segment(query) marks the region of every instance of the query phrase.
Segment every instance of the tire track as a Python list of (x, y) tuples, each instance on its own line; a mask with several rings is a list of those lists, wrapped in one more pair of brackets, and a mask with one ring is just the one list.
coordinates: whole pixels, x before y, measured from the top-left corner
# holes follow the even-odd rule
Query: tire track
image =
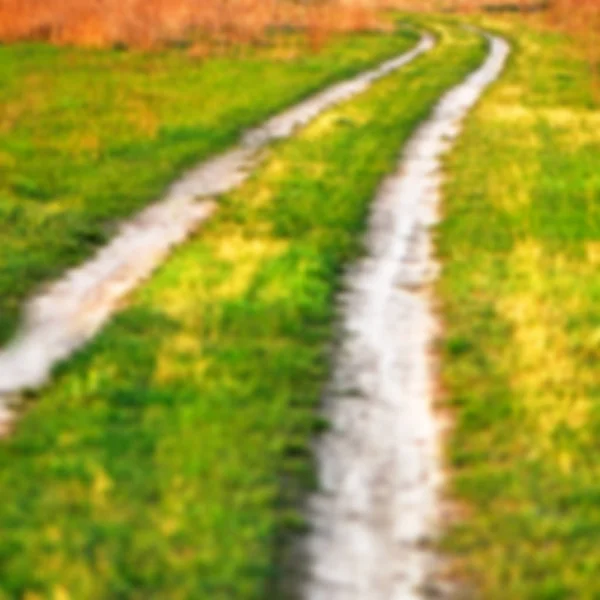
[(437, 325), (427, 287), (436, 272), (429, 229), (436, 221), (440, 195), (442, 155), (460, 132), (460, 123), (485, 90), (501, 74), (509, 53), (508, 43), (499, 38), (488, 35), (490, 53), (483, 65), (443, 97), (429, 119), (420, 127), (406, 147), (396, 172), (385, 180), (375, 200), (367, 238), (367, 255), (347, 274), (346, 291), (341, 298), (343, 334), (324, 411), (333, 428), (319, 440), (318, 455), (321, 491), (310, 499), (309, 515), (313, 528), (305, 548), (310, 567), (302, 596), (307, 600), (411, 600), (444, 593), (441, 585), (432, 579), (440, 560), (427, 545), (436, 533), (440, 505), (439, 490), (443, 477), (438, 445), (440, 427), (433, 410), (434, 372), (430, 352)]
[(425, 34), (413, 49), (351, 79), (331, 86), (244, 134), (238, 146), (199, 165), (171, 186), (163, 199), (147, 208), (122, 226), (115, 238), (89, 261), (65, 274), (63, 279), (50, 285), (26, 304), (23, 322), (15, 340), (0, 352), (0, 435), (9, 431), (20, 394), (25, 390), (38, 388), (46, 383), (54, 366), (67, 358), (94, 337), (123, 303), (125, 298), (164, 261), (172, 249), (183, 242), (215, 212), (216, 205), (212, 198), (238, 187), (259, 164), (262, 151), (273, 141), (291, 136), (297, 128), (305, 125), (324, 111), (366, 90), (376, 81), (406, 65), (434, 46), (434, 37)]

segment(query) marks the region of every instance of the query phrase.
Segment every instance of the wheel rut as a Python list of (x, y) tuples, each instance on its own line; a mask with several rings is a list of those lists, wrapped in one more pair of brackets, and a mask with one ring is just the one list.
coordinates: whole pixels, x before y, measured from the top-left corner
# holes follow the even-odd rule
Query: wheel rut
[(439, 445), (440, 424), (434, 412), (435, 374), (431, 347), (438, 327), (428, 287), (437, 274), (430, 231), (438, 218), (443, 154), (460, 132), (460, 123), (487, 87), (500, 76), (509, 54), (508, 44), (500, 38), (488, 36), (490, 51), (484, 64), (442, 98), (429, 119), (420, 126), (405, 149), (395, 172), (385, 180), (374, 202), (367, 237), (367, 255), (349, 270), (340, 303), (342, 319), (342, 335), (324, 409), (332, 427), (319, 441), (317, 452), (321, 489), (309, 501), (309, 519), (313, 527), (305, 546), (309, 566), (302, 595), (305, 600), (409, 600), (444, 596), (443, 585), (434, 577), (441, 560), (431, 549), (440, 523), (440, 487), (444, 477)]
[(164, 262), (173, 248), (181, 244), (213, 214), (217, 207), (214, 198), (239, 186), (259, 164), (265, 149), (271, 142), (291, 136), (297, 128), (304, 126), (324, 111), (365, 91), (376, 81), (401, 68), (436, 45), (432, 36), (425, 34), (413, 49), (343, 82), (335, 84), (270, 119), (260, 126), (244, 133), (238, 145), (231, 150), (199, 164), (171, 186), (163, 198), (123, 224), (114, 239), (87, 262), (69, 271), (62, 279), (48, 286), (26, 304), (22, 324), (14, 340), (0, 352), (0, 436), (9, 432), (22, 392), (43, 386), (48, 380), (55, 365), (65, 360), (94, 337), (122, 306), (127, 296)]

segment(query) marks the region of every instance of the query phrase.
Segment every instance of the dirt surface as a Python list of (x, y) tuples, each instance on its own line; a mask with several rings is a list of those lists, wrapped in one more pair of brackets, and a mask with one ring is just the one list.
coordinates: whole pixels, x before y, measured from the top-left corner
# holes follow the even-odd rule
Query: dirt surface
[(311, 499), (309, 511), (313, 529), (306, 546), (310, 564), (304, 600), (408, 600), (443, 595), (445, 591), (433, 575), (442, 560), (431, 551), (429, 542), (436, 535), (440, 504), (439, 493), (443, 477), (438, 444), (440, 428), (432, 406), (435, 381), (430, 349), (436, 334), (436, 322), (427, 288), (437, 270), (432, 256), (430, 228), (436, 221), (440, 197), (441, 157), (459, 133), (460, 123), (488, 85), (501, 74), (510, 49), (503, 40), (490, 37), (490, 54), (481, 68), (443, 97), (430, 119), (422, 125), (408, 144), (396, 172), (385, 181), (374, 203), (367, 241), (367, 255), (347, 274), (346, 291), (341, 298), (343, 336), (324, 410), (333, 427), (320, 441), (318, 451), (321, 491)]
[(425, 35), (413, 49), (349, 80), (332, 86), (269, 120), (261, 126), (246, 132), (238, 146), (223, 154), (200, 164), (172, 186), (163, 199), (146, 209), (122, 226), (117, 236), (88, 262), (68, 272), (63, 279), (51, 285), (27, 304), (23, 324), (15, 340), (0, 352), (0, 435), (9, 431), (14, 411), (10, 409), (19, 402), (19, 394), (25, 390), (41, 387), (48, 379), (54, 365), (64, 360), (91, 339), (122, 305), (124, 299), (165, 260), (172, 248), (183, 242), (214, 212), (216, 205), (210, 198), (231, 190), (242, 183), (259, 162), (261, 150), (274, 140), (287, 137), (325, 110), (364, 91), (375, 81), (402, 67), (434, 46), (434, 39)]

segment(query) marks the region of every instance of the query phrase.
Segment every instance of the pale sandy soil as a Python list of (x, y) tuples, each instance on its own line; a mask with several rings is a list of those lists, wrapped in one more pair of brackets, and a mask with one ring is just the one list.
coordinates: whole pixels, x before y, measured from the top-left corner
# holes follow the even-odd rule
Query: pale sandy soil
[(491, 52), (482, 67), (443, 97), (430, 119), (421, 126), (407, 146), (395, 173), (385, 181), (375, 199), (367, 241), (367, 256), (352, 268), (346, 279), (347, 290), (341, 298), (343, 333), (325, 410), (333, 428), (321, 440), (318, 450), (321, 491), (311, 499), (309, 513), (313, 528), (306, 547), (310, 566), (304, 591), (304, 600), (409, 600), (444, 595), (444, 588), (434, 575), (441, 561), (432, 551), (430, 542), (437, 532), (440, 513), (440, 487), (443, 477), (439, 449), (440, 425), (432, 406), (436, 380), (430, 352), (437, 325), (427, 287), (437, 271), (431, 252), (430, 226), (435, 223), (440, 195), (441, 158), (452, 140), (458, 136), (460, 123), (489, 84), (500, 75), (508, 54), (508, 45), (499, 38), (490, 38)]
[(97, 334), (102, 327), (123, 304), (123, 300), (163, 262), (174, 247), (184, 242), (217, 208), (211, 199), (240, 185), (257, 165), (263, 149), (274, 140), (291, 136), (293, 132), (327, 109), (364, 91), (377, 80), (404, 66), (434, 45), (432, 36), (424, 36), (413, 49), (349, 80), (330, 87), (244, 134), (238, 146), (223, 154), (200, 164), (172, 186), (164, 198), (121, 226), (119, 234), (91, 260), (67, 273), (61, 280), (49, 286), (27, 304), (23, 323), (15, 340), (0, 352), (0, 433), (9, 431), (14, 412), (12, 406), (18, 403), (21, 391), (41, 387), (48, 379), (54, 366), (67, 358)]

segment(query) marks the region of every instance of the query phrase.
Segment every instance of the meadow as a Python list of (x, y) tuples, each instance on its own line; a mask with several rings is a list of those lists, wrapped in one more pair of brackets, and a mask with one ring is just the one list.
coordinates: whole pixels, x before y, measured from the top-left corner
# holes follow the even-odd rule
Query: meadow
[(221, 200), (221, 211), (196, 240), (181, 248), (119, 316), (85, 351), (61, 369), (51, 387), (31, 397), (14, 434), (0, 445), (0, 598), (131, 598), (276, 598), (286, 534), (305, 526), (297, 505), (302, 492), (313, 484), (310, 439), (324, 424), (315, 411), (328, 373), (328, 347), (333, 333), (334, 299), (343, 266), (360, 251), (360, 239), (371, 198), (381, 178), (391, 169), (404, 140), (429, 112), (442, 91), (474, 68), (482, 60), (486, 47), (480, 37), (453, 26), (438, 26), (439, 47), (360, 97), (322, 116), (294, 139), (277, 145), (266, 164), (237, 192)]
[(3, 134), (0, 143), (0, 342), (6, 342), (15, 330), (21, 305), (43, 283), (57, 278), (69, 267), (78, 264), (114, 235), (119, 222), (159, 197), (168, 185), (186, 168), (234, 143), (244, 130), (335, 80), (340, 80), (407, 49), (418, 39), (416, 34), (405, 30), (386, 35), (363, 34), (342, 36), (317, 55), (310, 51), (305, 40), (295, 34), (260, 48), (230, 51), (204, 60), (189, 55), (185, 48), (167, 48), (153, 53), (54, 47), (34, 42), (0, 46), (0, 130)]
[(600, 320), (597, 307), (600, 300), (600, 111), (585, 50), (557, 33), (529, 27), (518, 21), (481, 23), (500, 30), (514, 44), (514, 57), (506, 74), (469, 120), (465, 133), (447, 161), (448, 178), (443, 222), (436, 237), (444, 272), (438, 287), (445, 333), (441, 346), (445, 405), (457, 421), (448, 445), (453, 497), (458, 519), (444, 543), (451, 555), (457, 555), (454, 576), (469, 583), (463, 597), (538, 599), (599, 598), (597, 535), (600, 529), (598, 435), (600, 431)]
[[(325, 86), (409, 49), (424, 29), (436, 33), (438, 47), (356, 98), (328, 111), (289, 140), (272, 145), (264, 163), (240, 189), (218, 200), (218, 214), (125, 303), (119, 315), (88, 347), (58, 369), (47, 388), (26, 394), (14, 432), (0, 443), (0, 600), (140, 598), (249, 600), (289, 598), (291, 540), (307, 530), (302, 503), (316, 484), (311, 442), (329, 424), (318, 414), (336, 336), (336, 300), (345, 267), (363, 252), (361, 238), (374, 193), (416, 126), (428, 116), (441, 94), (482, 62), (487, 44), (465, 22), (504, 35), (513, 47), (508, 69), (470, 116), (458, 145), (446, 156), (442, 223), (435, 230), (436, 251), (443, 270), (434, 290), (442, 332), (435, 350), (440, 359), (439, 408), (454, 424), (445, 442), (449, 518), (440, 544), (459, 598), (557, 600), (599, 598), (600, 466), (596, 450), (599, 432), (600, 286), (600, 87), (600, 1), (550, 0), (543, 11), (529, 11), (530, 2), (462, 1), (392, 3), (407, 9), (451, 11), (452, 16), (397, 16), (392, 26), (376, 9), (387, 3), (299, 3), (274, 0), (103, 2), (0, 0), (0, 344), (13, 336), (23, 302), (41, 286), (87, 258), (113, 235), (119, 223), (161, 196), (167, 185), (189, 166), (232, 145), (243, 130)], [(494, 16), (473, 15), (484, 5), (495, 5)]]

